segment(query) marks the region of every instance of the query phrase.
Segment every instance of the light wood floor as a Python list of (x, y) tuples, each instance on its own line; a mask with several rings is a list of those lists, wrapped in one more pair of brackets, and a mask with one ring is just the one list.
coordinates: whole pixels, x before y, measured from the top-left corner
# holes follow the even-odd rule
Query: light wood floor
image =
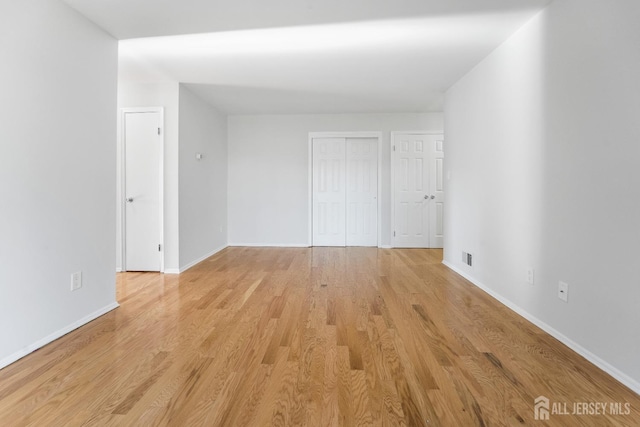
[[(43, 426), (103, 425), (126, 426), (213, 426), (346, 425), (468, 426), (539, 425), (576, 426), (640, 426), (640, 398), (538, 328), (527, 322), (442, 265), (440, 250), (381, 250), (373, 248), (229, 248), (179, 276), (148, 273), (118, 274), (118, 297), (121, 307), (0, 371), (0, 426), (28, 425)], [(565, 404), (570, 412), (574, 402), (628, 403), (632, 412), (625, 416), (551, 415), (550, 422), (534, 421), (534, 399), (540, 395)]]

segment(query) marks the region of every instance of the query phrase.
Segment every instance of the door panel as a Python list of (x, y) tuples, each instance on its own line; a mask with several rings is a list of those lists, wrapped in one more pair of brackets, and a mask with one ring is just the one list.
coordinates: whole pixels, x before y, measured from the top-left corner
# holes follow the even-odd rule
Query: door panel
[(394, 228), (393, 246), (397, 247), (436, 248), (441, 248), (443, 243), (444, 185), (443, 181), (444, 153), (443, 147), (444, 141), (442, 135), (416, 134), (405, 134), (399, 133), (394, 135), (394, 149), (392, 159), (394, 170), (394, 203), (392, 208), (394, 213)]
[(435, 197), (429, 201), (430, 241), (430, 248), (443, 248), (443, 226), (444, 204), (444, 139), (442, 135), (432, 136), (431, 165), (429, 173), (431, 174), (431, 188), (430, 195)]
[(321, 137), (312, 139), (312, 246), (378, 246), (378, 207), (377, 193), (378, 169), (378, 138), (338, 138)]
[(377, 178), (377, 138), (346, 138), (347, 177), (347, 191), (346, 195), (347, 205), (346, 246), (377, 246)]
[(158, 131), (161, 126), (161, 114), (157, 112), (136, 113), (128, 112), (124, 114), (125, 185), (125, 269), (129, 271), (160, 271), (161, 265), (161, 253), (158, 248), (161, 241), (160, 197), (161, 185), (161, 159), (162, 141)]
[(312, 203), (313, 209), (313, 246), (345, 246), (346, 242), (345, 223), (345, 196), (346, 192), (345, 185), (345, 138), (314, 138), (312, 142), (313, 156), (313, 199)]
[(424, 169), (428, 159), (425, 145), (424, 135), (397, 135), (395, 142), (396, 149), (394, 157), (395, 188), (395, 233), (394, 246), (401, 247), (429, 247), (429, 237), (426, 231), (426, 223), (428, 212), (428, 202), (424, 199), (425, 191), (429, 186), (429, 176)]

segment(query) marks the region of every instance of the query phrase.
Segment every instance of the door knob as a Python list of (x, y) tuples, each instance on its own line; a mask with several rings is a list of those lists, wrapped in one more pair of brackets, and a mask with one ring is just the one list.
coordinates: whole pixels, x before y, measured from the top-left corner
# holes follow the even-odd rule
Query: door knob
[(427, 196), (426, 194), (424, 197), (425, 200), (428, 200), (429, 198), (428, 194)]
[(435, 195), (431, 195), (430, 198), (430, 199), (434, 199), (435, 197)]
[(127, 198), (126, 201), (130, 203), (133, 202), (134, 199), (131, 197)]

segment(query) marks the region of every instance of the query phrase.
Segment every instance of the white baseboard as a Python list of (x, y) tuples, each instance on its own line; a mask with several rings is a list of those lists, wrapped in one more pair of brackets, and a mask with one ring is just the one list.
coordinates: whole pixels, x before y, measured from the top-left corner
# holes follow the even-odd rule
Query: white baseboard
[[(191, 268), (201, 262), (221, 251), (227, 247), (227, 245), (224, 245), (201, 257), (183, 266), (178, 270), (178, 274), (183, 272)], [(167, 269), (164, 273), (168, 273)], [(172, 271), (171, 273), (168, 274), (172, 274)]]
[(166, 269), (162, 272), (165, 274), (180, 274), (180, 269), (168, 268), (170, 269)]
[(293, 244), (271, 243), (230, 243), (229, 246), (232, 247), (262, 247), (293, 248), (306, 248), (311, 247), (307, 244)]
[[(264, 247), (287, 248), (308, 248), (313, 246), (309, 244), (292, 244), (270, 243), (230, 243), (228, 247)], [(386, 249), (390, 249), (393, 247), (389, 245), (379, 245), (378, 248)]]
[(443, 264), (458, 274), (519, 315), (524, 318), (555, 338), (605, 372), (636, 393), (640, 395), (640, 382), (634, 379), (591, 352), (546, 323), (497, 293), (459, 268), (444, 260)]
[(122, 268), (118, 267), (116, 269), (116, 273), (120, 273), (123, 272)]
[(76, 329), (111, 311), (119, 306), (118, 302), (114, 302), (93, 313), (92, 313), (65, 327), (32, 344), (27, 346), (20, 350), (0, 360), (0, 369), (1, 369), (9, 365), (35, 351)]

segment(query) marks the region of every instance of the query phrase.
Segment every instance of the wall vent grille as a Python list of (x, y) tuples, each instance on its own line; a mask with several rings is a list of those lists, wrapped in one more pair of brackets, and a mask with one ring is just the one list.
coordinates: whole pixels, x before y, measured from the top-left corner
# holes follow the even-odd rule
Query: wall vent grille
[(467, 265), (470, 266), (474, 265), (473, 264), (472, 258), (473, 258), (472, 254), (464, 251), (462, 253), (462, 262)]

